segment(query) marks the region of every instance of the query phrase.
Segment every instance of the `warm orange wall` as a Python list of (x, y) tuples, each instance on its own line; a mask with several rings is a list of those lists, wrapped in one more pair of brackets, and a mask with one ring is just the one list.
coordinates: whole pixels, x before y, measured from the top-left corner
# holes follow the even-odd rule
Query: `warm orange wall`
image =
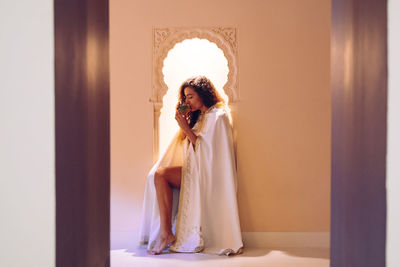
[(153, 137), (153, 107), (149, 100), (151, 93), (152, 27), (185, 26), (233, 26), (238, 28), (239, 62), (239, 82), (240, 98), (237, 123), (238, 141), (238, 194), (241, 225), (244, 232), (263, 231), (278, 232), (329, 231), (330, 213), (330, 60), (330, 0), (266, 0), (252, 1), (230, 0), (167, 0), (148, 1), (110, 0), (111, 100), (111, 231), (138, 231), (139, 222), (146, 176), (152, 165)]

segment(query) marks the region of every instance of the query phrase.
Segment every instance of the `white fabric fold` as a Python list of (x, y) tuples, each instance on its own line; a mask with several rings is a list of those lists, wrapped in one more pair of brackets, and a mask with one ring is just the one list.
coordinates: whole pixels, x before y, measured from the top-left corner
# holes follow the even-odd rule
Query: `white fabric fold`
[(159, 167), (176, 166), (182, 166), (182, 177), (180, 190), (174, 188), (173, 193), (172, 225), (176, 240), (170, 247), (170, 251), (181, 252), (200, 252), (213, 254), (226, 255), (241, 253), (243, 245), (240, 227), (237, 203), (237, 180), (236, 165), (233, 144), (232, 130), (227, 112), (223, 106), (217, 105), (208, 109), (206, 113), (201, 115), (192, 130), (198, 137), (194, 145), (189, 142), (187, 138), (182, 141), (177, 133), (165, 153), (160, 158), (148, 174), (145, 191), (139, 236), (141, 244), (147, 244), (149, 248), (157, 236), (160, 228), (160, 221), (154, 181), (154, 173)]

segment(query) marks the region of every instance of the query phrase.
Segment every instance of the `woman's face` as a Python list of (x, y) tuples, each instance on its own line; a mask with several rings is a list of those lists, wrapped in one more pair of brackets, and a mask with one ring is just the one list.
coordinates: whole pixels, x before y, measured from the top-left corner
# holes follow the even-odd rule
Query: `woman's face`
[(203, 104), (202, 100), (194, 89), (190, 87), (186, 87), (184, 90), (185, 100), (186, 103), (189, 107), (190, 111), (195, 111), (199, 109), (203, 106)]

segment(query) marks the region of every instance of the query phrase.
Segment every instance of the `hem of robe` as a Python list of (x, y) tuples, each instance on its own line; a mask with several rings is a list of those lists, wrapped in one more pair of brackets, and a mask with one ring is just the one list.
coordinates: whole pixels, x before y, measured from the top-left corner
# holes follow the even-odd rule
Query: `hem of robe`
[(207, 254), (218, 255), (222, 256), (223, 255), (230, 256), (242, 254), (243, 252), (244, 247), (242, 246), (240, 247), (235, 249), (229, 248), (223, 249), (208, 247), (198, 247), (196, 248), (192, 251), (182, 251), (176, 250), (171, 247), (168, 249), (172, 252), (181, 253), (196, 253)]
[[(238, 255), (243, 253), (244, 246), (239, 247), (234, 249), (230, 248), (223, 249), (210, 247), (197, 247), (193, 250), (183, 251), (185, 250), (174, 249), (174, 243), (172, 243), (169, 247), (169, 251), (177, 253), (200, 253), (205, 254), (220, 255), (224, 255), (229, 256)], [(145, 239), (143, 239), (139, 241), (139, 245), (148, 247), (149, 241)]]

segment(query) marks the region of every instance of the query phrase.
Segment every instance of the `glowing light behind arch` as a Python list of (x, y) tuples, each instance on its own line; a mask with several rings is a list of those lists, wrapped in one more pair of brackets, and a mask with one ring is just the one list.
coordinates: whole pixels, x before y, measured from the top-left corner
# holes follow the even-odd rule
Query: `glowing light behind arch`
[(161, 112), (159, 124), (160, 128), (159, 135), (160, 155), (164, 152), (174, 135), (180, 129), (175, 119), (175, 108), (178, 101), (179, 87), (183, 81), (192, 76), (199, 75), (203, 75), (209, 78), (212, 82), (223, 99), (228, 105), (228, 98), (223, 89), (223, 87), (227, 81), (229, 71), (228, 62), (224, 55), (222, 50), (218, 48), (216, 44), (205, 39), (194, 38), (185, 40), (175, 45), (169, 52), (164, 61), (164, 66), (162, 70), (165, 82), (168, 87), (168, 91), (163, 98), (163, 105)]

